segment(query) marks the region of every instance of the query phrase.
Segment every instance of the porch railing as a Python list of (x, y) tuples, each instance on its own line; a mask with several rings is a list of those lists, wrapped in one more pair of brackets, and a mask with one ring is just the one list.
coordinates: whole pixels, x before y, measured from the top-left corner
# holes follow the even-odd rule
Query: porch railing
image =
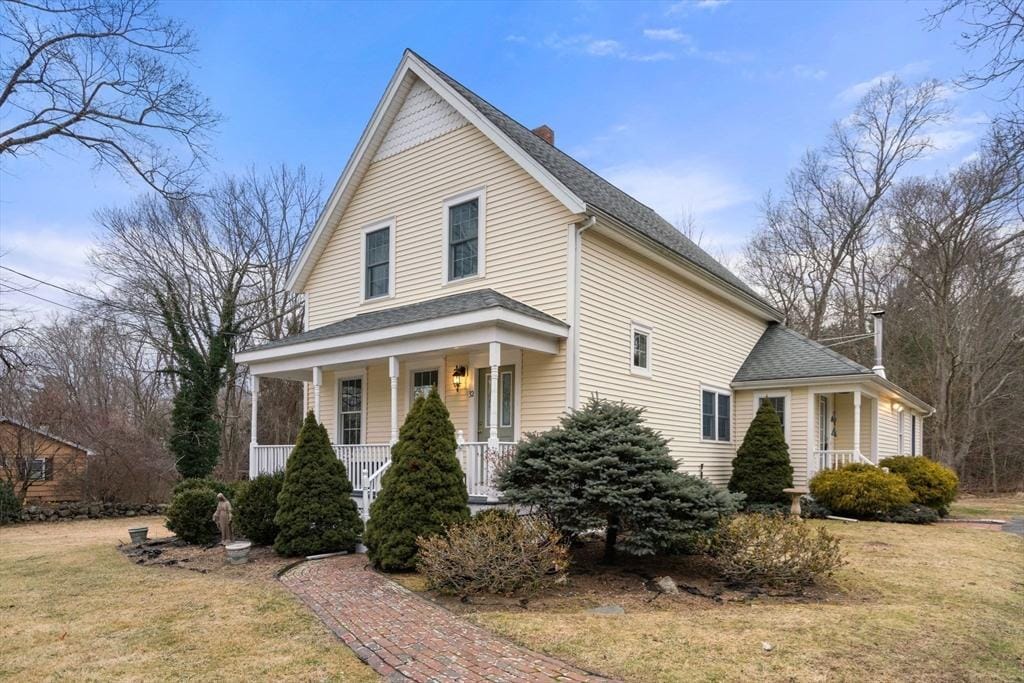
[[(456, 454), (464, 473), (467, 491), (470, 496), (479, 498), (496, 499), (499, 495), (494, 485), (495, 473), (502, 463), (515, 454), (515, 443), (500, 443), (496, 449), (489, 448), (487, 442), (460, 442)], [(334, 444), (333, 448), (337, 457), (344, 463), (354, 491), (361, 493), (366, 508), (379, 491), (381, 478), (391, 462), (391, 446), (387, 444), (372, 444), (346, 445)], [(283, 470), (293, 447), (292, 445), (251, 445), (252, 463), (256, 474), (271, 473)]]
[(836, 469), (852, 463), (860, 463), (874, 466), (876, 464), (857, 450), (818, 450), (813, 452), (812, 469), (811, 476), (822, 470)]

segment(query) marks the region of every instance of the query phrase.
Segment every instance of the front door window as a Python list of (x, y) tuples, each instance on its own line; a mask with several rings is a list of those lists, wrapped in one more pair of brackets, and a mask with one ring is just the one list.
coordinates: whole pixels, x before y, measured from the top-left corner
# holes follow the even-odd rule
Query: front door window
[(361, 378), (342, 379), (339, 383), (340, 398), (339, 403), (339, 429), (340, 443), (345, 444), (362, 444), (363, 383)]
[[(499, 369), (498, 404), (498, 437), (501, 442), (514, 442), (514, 414), (515, 408), (514, 401), (515, 389), (514, 366), (503, 366)], [(477, 424), (477, 437), (480, 442), (488, 439), (491, 425), (490, 420), (491, 402), (490, 389), (491, 373), (489, 368), (483, 368), (478, 371), (477, 394), (478, 417)]]
[(818, 399), (818, 424), (819, 450), (823, 451), (827, 451), (829, 446), (829, 434), (828, 426), (829, 422), (828, 405), (828, 397), (822, 394)]

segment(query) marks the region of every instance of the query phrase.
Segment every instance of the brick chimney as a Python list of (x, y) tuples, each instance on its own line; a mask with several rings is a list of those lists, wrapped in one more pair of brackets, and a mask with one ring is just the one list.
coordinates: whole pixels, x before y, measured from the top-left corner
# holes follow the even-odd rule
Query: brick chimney
[(554, 130), (545, 124), (533, 129), (531, 132), (551, 145), (554, 146)]

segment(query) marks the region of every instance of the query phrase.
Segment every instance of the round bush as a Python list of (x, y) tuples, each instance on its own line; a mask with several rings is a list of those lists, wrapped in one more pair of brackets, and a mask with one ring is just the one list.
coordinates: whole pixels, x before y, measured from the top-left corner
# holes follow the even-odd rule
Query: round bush
[(418, 539), (418, 566), (425, 576), (430, 587), (443, 592), (464, 595), (483, 592), (507, 595), (532, 591), (563, 576), (569, 563), (568, 549), (560, 541), (560, 533), (546, 521), (538, 517), (519, 517), (514, 512), (493, 510), (482, 513), (470, 521), (450, 526), (444, 534)]
[(865, 518), (874, 518), (910, 504), (913, 496), (904, 479), (898, 475), (886, 472), (872, 465), (856, 463), (834, 470), (822, 470), (810, 482), (810, 492), (816, 500), (837, 515)]
[(173, 495), (176, 496), (184, 491), (205, 488), (211, 490), (215, 493), (223, 493), (229, 500), (233, 501), (236, 494), (235, 484), (221, 481), (210, 478), (190, 478), (183, 480), (176, 484), (173, 490)]
[(777, 589), (798, 590), (821, 577), (830, 575), (844, 563), (838, 539), (821, 526), (815, 527), (795, 517), (778, 514), (742, 514), (720, 526), (712, 541), (712, 554), (719, 569), (726, 578), (737, 583)]
[(12, 483), (3, 480), (0, 484), (0, 524), (5, 524), (18, 521), (20, 517), (22, 506), (21, 500), (16, 496)]
[(207, 487), (194, 487), (186, 489), (175, 495), (166, 513), (167, 519), (166, 526), (181, 539), (189, 543), (205, 545), (212, 544), (218, 535), (218, 529), (212, 519), (217, 507), (217, 493)]
[(959, 482), (957, 475), (953, 470), (939, 463), (922, 456), (897, 456), (884, 459), (878, 464), (903, 477), (914, 497), (912, 502), (935, 509), (942, 516), (948, 514), (949, 505), (955, 500)]
[(284, 480), (284, 472), (273, 474), (263, 474), (239, 487), (234, 509), (240, 534), (257, 545), (273, 545), (279, 530), (274, 518), (278, 510), (278, 499)]

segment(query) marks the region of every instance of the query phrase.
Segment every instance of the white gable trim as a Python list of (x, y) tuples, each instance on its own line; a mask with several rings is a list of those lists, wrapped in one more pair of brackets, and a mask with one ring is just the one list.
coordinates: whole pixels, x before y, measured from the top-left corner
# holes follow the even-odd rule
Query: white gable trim
[(387, 128), (397, 115), (401, 103), (417, 77), (429, 86), (552, 194), (572, 213), (585, 213), (586, 204), (525, 152), (412, 53), (406, 50), (400, 63), (336, 184), (286, 284), (288, 290), (297, 294), (303, 291), (315, 263), (325, 248), (334, 227), (344, 211), (383, 138)]

